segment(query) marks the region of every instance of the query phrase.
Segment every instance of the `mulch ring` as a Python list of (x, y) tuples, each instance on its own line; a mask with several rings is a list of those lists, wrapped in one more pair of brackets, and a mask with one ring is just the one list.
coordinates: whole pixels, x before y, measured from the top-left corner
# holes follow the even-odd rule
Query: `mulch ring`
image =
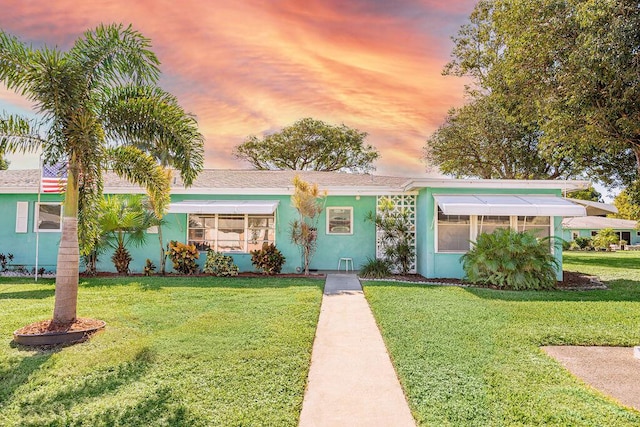
[(27, 325), (14, 332), (17, 334), (24, 335), (49, 334), (65, 332), (87, 331), (99, 328), (105, 324), (102, 321), (94, 319), (84, 318), (77, 318), (75, 322), (66, 324), (52, 324), (52, 320), (44, 320)]
[[(585, 290), (608, 289), (606, 285), (601, 282), (597, 277), (575, 272), (567, 271), (563, 271), (563, 280), (557, 282), (556, 288), (562, 290)], [(395, 275), (387, 279), (381, 279), (384, 280), (397, 281), (415, 283), (424, 283), (455, 286), (466, 286), (485, 287), (483, 286), (474, 284), (460, 279), (442, 278), (436, 278), (428, 279), (420, 275), (414, 274), (406, 275)]]

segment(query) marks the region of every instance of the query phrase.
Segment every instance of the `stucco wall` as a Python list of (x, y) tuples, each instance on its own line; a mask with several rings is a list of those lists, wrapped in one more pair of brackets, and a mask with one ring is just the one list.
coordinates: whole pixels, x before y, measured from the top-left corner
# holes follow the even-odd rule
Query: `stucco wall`
[[(464, 272), (460, 258), (463, 253), (435, 253), (435, 229), (437, 221), (435, 202), (433, 196), (437, 194), (455, 195), (460, 194), (520, 194), (524, 195), (545, 194), (560, 196), (560, 190), (494, 189), (448, 188), (425, 188), (420, 191), (418, 199), (418, 219), (417, 223), (418, 229), (417, 243), (418, 251), (418, 260), (417, 272), (428, 278), (464, 278)], [(562, 236), (561, 222), (563, 218), (555, 217), (553, 224), (553, 236)], [(559, 263), (560, 267), (557, 278), (561, 279), (562, 265), (562, 252), (559, 247), (554, 253)]]

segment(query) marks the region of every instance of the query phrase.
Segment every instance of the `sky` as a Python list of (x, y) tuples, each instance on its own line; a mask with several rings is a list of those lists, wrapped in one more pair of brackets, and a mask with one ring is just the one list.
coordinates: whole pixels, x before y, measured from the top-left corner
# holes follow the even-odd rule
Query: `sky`
[[(195, 115), (205, 140), (205, 168), (245, 169), (251, 166), (233, 157), (232, 150), (249, 136), (276, 132), (302, 118), (310, 117), (335, 125), (343, 124), (368, 133), (365, 142), (376, 147), (382, 157), (375, 163), (377, 175), (424, 176), (427, 171), (421, 157), (426, 140), (443, 122), (448, 110), (463, 104), (464, 78), (441, 75), (453, 47), (452, 37), (467, 20), (476, 2), (472, 0), (179, 0), (120, 0), (98, 1), (59, 0), (0, 0), (0, 28), (28, 43), (68, 49), (83, 32), (100, 24), (117, 23), (129, 24), (151, 40), (153, 50), (161, 62), (161, 86), (176, 96), (185, 110)], [(34, 114), (30, 103), (0, 84), (0, 109), (11, 113)], [(10, 157), (12, 169), (38, 167), (37, 156)]]

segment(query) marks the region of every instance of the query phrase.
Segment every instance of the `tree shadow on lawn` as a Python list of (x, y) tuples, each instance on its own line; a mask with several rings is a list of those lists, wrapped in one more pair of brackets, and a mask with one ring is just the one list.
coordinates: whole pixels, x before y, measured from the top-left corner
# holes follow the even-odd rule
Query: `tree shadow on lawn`
[[(640, 302), (640, 281), (626, 280), (619, 279), (606, 282), (609, 289), (603, 290), (599, 289), (589, 290), (562, 290), (540, 291), (521, 291), (501, 290), (484, 287), (462, 286), (458, 287), (479, 298), (490, 300), (497, 300), (519, 302), (550, 301), (572, 301), (579, 302), (583, 301), (602, 302)], [(412, 283), (400, 282), (382, 282), (375, 281), (366, 283), (366, 286), (382, 286), (402, 288), (443, 288), (447, 286), (417, 282)]]
[(43, 299), (48, 298), (54, 296), (55, 291), (54, 287), (50, 289), (26, 290), (22, 291), (10, 292), (0, 292), (0, 300), (7, 299)]
[(146, 277), (124, 276), (122, 277), (98, 278), (82, 278), (80, 282), (81, 287), (91, 288), (125, 286), (137, 285), (142, 290), (149, 291), (180, 287), (191, 288), (221, 288), (244, 289), (285, 288), (306, 287), (312, 286), (323, 290), (325, 279), (301, 277), (291, 278), (292, 277), (280, 278), (276, 276), (236, 277), (190, 276), (158, 276)]
[(595, 256), (585, 256), (577, 259), (571, 258), (565, 259), (564, 262), (568, 265), (576, 264), (585, 265), (590, 265), (600, 267), (627, 269), (637, 269), (640, 267), (639, 260), (640, 262), (640, 257), (635, 257), (626, 255), (620, 256), (615, 252), (588, 252), (589, 254), (593, 253)]
[(47, 362), (52, 355), (60, 351), (61, 347), (50, 348), (48, 349), (26, 347), (13, 343), (12, 342), (11, 347), (32, 351), (36, 350), (34, 354), (24, 357), (17, 363), (8, 363), (7, 367), (0, 370), (0, 384), (3, 384), (0, 388), (0, 407), (5, 406), (6, 402), (12, 397), (16, 390), (24, 384), (28, 382), (31, 376), (40, 369), (43, 364)]

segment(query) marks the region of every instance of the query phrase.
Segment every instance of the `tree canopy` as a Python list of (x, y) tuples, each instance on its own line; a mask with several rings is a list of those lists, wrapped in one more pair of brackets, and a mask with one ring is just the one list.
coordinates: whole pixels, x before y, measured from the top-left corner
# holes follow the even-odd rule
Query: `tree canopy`
[(608, 185), (627, 185), (636, 180), (640, 166), (640, 111), (638, 77), (640, 70), (638, 51), (640, 44), (640, 9), (637, 3), (620, 0), (598, 1), (566, 0), (534, 0), (526, 2), (514, 0), (481, 0), (475, 7), (468, 24), (464, 25), (454, 39), (453, 59), (444, 73), (470, 77), (473, 83), (466, 92), (473, 100), (491, 95), (507, 112), (506, 119), (522, 124), (534, 124), (539, 134), (539, 150), (548, 162), (559, 156), (571, 159), (574, 169)]
[(459, 178), (476, 177), (487, 179), (552, 179), (571, 176), (573, 172), (571, 160), (563, 156), (547, 159), (540, 150), (540, 133), (536, 126), (529, 126), (507, 118), (503, 109), (496, 98), (489, 95), (479, 97), (463, 107), (450, 110), (444, 124), (429, 138), (424, 148), (424, 158), (428, 167), (437, 166), (442, 173), (452, 175)]
[(261, 170), (299, 170), (336, 171), (365, 173), (374, 170), (373, 162), (380, 156), (373, 146), (364, 144), (367, 133), (343, 125), (335, 126), (310, 118), (303, 118), (277, 132), (262, 137), (250, 136), (241, 144), (235, 147), (234, 154), (237, 158), (247, 161), (255, 168)]
[(165, 210), (169, 200), (169, 177), (157, 160), (161, 152), (175, 156), (173, 163), (188, 186), (203, 167), (203, 140), (194, 118), (182, 109), (175, 98), (158, 87), (159, 61), (150, 49), (150, 41), (132, 28), (119, 25), (101, 25), (83, 34), (68, 51), (45, 47), (37, 49), (0, 30), (0, 83), (32, 100), (40, 117), (33, 121), (17, 116), (0, 116), (0, 152), (32, 152), (41, 147), (45, 162), (50, 164), (62, 162), (68, 164), (68, 181), (63, 206), (63, 226), (58, 257), (53, 323), (64, 324), (75, 321), (79, 262), (78, 233), (88, 253), (99, 234), (95, 213), (102, 196), (104, 170), (112, 170), (118, 175), (146, 188), (160, 213)]

